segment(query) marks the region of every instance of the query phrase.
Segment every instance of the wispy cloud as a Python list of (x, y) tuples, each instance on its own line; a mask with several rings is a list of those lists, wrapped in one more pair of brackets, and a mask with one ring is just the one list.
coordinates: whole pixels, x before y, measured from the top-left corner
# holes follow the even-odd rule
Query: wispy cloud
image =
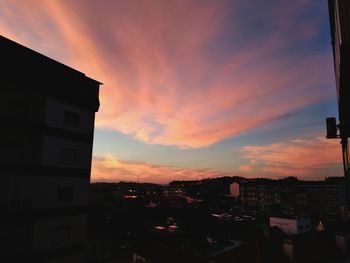
[(128, 161), (119, 160), (110, 154), (103, 157), (96, 157), (93, 159), (92, 170), (92, 181), (107, 181), (111, 182), (116, 181), (138, 181), (143, 182), (166, 183), (173, 180), (195, 180), (205, 178), (210, 178), (228, 175), (233, 175), (228, 173), (217, 171), (210, 169), (193, 169), (168, 165), (157, 165), (144, 162)]
[[(341, 175), (341, 148), (338, 140), (328, 140), (318, 137), (307, 140), (303, 139), (265, 145), (250, 145), (242, 147), (242, 153), (251, 163), (241, 166), (241, 171), (246, 172), (251, 172), (256, 174), (262, 171), (261, 175), (265, 175), (268, 173), (277, 177), (282, 176), (294, 176), (318, 179), (322, 178), (330, 172), (329, 176)], [(331, 171), (327, 171), (330, 167)]]
[[(101, 89), (101, 108), (96, 120), (98, 127), (118, 131), (150, 144), (175, 145), (181, 147), (203, 147), (259, 127), (288, 113), (310, 104), (325, 100), (333, 91), (328, 89), (332, 80), (330, 56), (320, 51), (304, 53), (299, 46), (306, 46), (319, 33), (321, 20), (316, 17), (306, 18), (301, 16), (310, 10), (312, 1), (277, 1), (272, 9), (262, 8), (258, 12), (253, 12), (260, 3), (244, 4), (239, 1), (107, 1), (47, 1), (32, 0), (23, 2), (3, 0), (0, 5), (0, 29), (3, 34), (83, 71), (105, 84)], [(257, 16), (251, 16), (243, 11), (252, 12)]]

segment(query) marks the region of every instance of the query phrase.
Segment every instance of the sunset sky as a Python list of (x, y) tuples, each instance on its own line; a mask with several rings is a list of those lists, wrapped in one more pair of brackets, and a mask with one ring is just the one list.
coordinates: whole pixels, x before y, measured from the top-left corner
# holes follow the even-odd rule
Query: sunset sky
[(327, 0), (271, 0), (267, 1), (255, 0), (124, 0), (116, 1), (72, 0), (68, 1), (42, 0), (1, 0), (0, 5), (0, 34), (72, 67), (103, 83), (100, 94), (101, 107), (96, 117), (92, 175), (92, 181), (132, 181), (166, 183), (175, 179), (188, 180), (229, 175), (278, 178), (292, 176), (315, 180), (330, 176), (342, 175), (341, 152), (339, 140), (325, 140), (325, 117), (337, 116), (336, 93), (330, 39)]

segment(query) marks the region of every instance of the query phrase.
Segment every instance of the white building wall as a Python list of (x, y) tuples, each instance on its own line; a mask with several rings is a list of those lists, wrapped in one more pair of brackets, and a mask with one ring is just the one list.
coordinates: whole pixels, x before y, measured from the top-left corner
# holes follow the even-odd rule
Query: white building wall
[(277, 227), (281, 229), (285, 234), (293, 235), (298, 233), (297, 220), (295, 219), (291, 219), (274, 217), (270, 217), (269, 222), (270, 227)]
[(239, 184), (235, 182), (231, 184), (230, 185), (230, 195), (234, 197), (238, 197), (239, 195)]
[[(50, 98), (48, 98), (46, 104), (46, 125), (53, 127), (67, 130), (75, 132), (79, 132), (88, 134), (92, 134), (94, 129), (94, 120), (95, 112), (73, 105), (66, 103)], [(68, 126), (64, 124), (64, 111), (69, 111), (74, 113), (78, 113), (80, 117), (79, 127), (74, 127)]]
[[(38, 176), (21, 176), (20, 183), (15, 182), (11, 182), (13, 187), (19, 191), (20, 203), (28, 204), (31, 203), (33, 209), (48, 209), (48, 214), (51, 209), (69, 207), (86, 207), (88, 202), (89, 177), (88, 173), (85, 178), (74, 177), (74, 174), (68, 174), (67, 177), (63, 176), (42, 175)], [(87, 215), (80, 215), (64, 216), (63, 214), (57, 217), (53, 217), (37, 220), (34, 223), (32, 252), (37, 253), (63, 247), (67, 247), (85, 242)], [(42, 136), (42, 144), (40, 165), (44, 167), (90, 169), (91, 165), (92, 147), (92, 142), (85, 142), (50, 136)], [(53, 99), (47, 99), (46, 103), (45, 124), (47, 126), (88, 135), (92, 135), (94, 128), (94, 116), (95, 112), (73, 105)], [(78, 254), (73, 256), (55, 259), (51, 262), (83, 262), (83, 254)], [(59, 190), (67, 190), (71, 191), (69, 200), (60, 200)], [(73, 118), (73, 125), (65, 120), (65, 112), (72, 113), (76, 119)], [(78, 120), (77, 125), (74, 125), (74, 120)]]
[(298, 218), (288, 218), (270, 217), (269, 219), (269, 223), (270, 227), (277, 227), (281, 229), (285, 234), (292, 235), (306, 233), (310, 231), (311, 229), (311, 222), (310, 218), (306, 217)]

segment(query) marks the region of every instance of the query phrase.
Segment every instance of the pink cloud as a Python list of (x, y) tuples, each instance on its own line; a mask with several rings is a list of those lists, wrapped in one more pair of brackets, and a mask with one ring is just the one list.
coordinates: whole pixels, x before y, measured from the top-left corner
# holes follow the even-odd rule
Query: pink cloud
[(226, 172), (222, 172), (209, 169), (198, 169), (179, 167), (168, 165), (157, 165), (143, 162), (125, 161), (119, 160), (110, 154), (103, 157), (94, 157), (92, 165), (92, 181), (96, 182), (101, 181), (134, 181), (160, 183), (162, 184), (174, 180), (194, 180), (206, 178), (210, 178), (229, 175), (233, 175)]
[(249, 172), (253, 171), (255, 166), (257, 162), (255, 159), (251, 159), (249, 163), (250, 164), (243, 165), (242, 164), (239, 168), (240, 171), (245, 172)]
[(240, 165), (240, 169), (239, 167), (240, 171), (246, 172), (249, 172), (253, 170), (253, 167), (250, 165), (242, 165), (241, 167)]
[[(221, 1), (203, 2), (199, 5), (196, 1), (122, 1), (98, 3), (87, 1), (29, 1), (20, 3), (6, 0), (0, 3), (1, 16), (0, 29), (3, 34), (80, 70), (104, 83), (101, 89), (101, 107), (96, 119), (97, 127), (122, 132), (146, 143), (169, 145), (191, 148), (203, 147), (256, 128), (304, 106), (326, 100), (332, 91), (319, 89), (332, 82), (330, 55), (314, 54), (300, 56), (288, 55), (286, 48), (291, 42), (308, 40), (317, 34), (318, 20), (307, 23), (288, 14), (296, 14), (310, 2), (305, 0), (297, 4), (288, 3), (288, 8), (272, 10), (269, 15), (276, 18), (276, 28), (253, 41), (242, 45), (235, 44), (235, 39), (240, 39), (244, 33), (240, 26), (243, 17), (233, 17), (227, 6), (230, 2)], [(221, 51), (216, 40), (226, 36), (228, 31), (231, 35), (232, 47), (227, 56), (216, 58), (215, 52)], [(286, 35), (285, 25), (291, 29)], [(232, 24), (226, 24), (233, 19)]]
[(253, 145), (245, 146), (242, 149), (243, 154), (246, 158), (254, 161), (247, 165), (241, 166), (241, 171), (259, 173), (259, 168), (263, 175), (268, 173), (277, 177), (284, 176), (294, 176), (318, 179), (326, 174), (328, 176), (342, 175), (341, 152), (341, 148), (338, 140), (327, 140), (324, 138), (317, 137), (309, 140), (295, 140), (281, 143), (277, 143), (266, 145), (257, 146)]

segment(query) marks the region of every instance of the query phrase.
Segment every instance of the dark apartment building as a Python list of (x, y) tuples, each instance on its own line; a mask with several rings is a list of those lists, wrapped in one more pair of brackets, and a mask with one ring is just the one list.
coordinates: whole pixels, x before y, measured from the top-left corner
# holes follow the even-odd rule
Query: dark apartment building
[(1, 182), (0, 186), (1, 224), (2, 262), (83, 262), (84, 258), (86, 225), (87, 221), (88, 190), (90, 179), (95, 113), (99, 108), (99, 87), (101, 83), (88, 77), (82, 73), (12, 41), (0, 35), (1, 78), (0, 103), (1, 126), (0, 133), (0, 170)]
[(334, 64), (336, 78), (336, 82), (339, 106), (339, 117), (343, 136), (350, 137), (350, 105), (349, 101), (350, 95), (350, 2), (347, 0), (328, 0), (331, 30), (331, 35), (333, 48)]
[[(347, 190), (347, 202), (350, 203), (350, 164), (348, 138), (350, 137), (350, 55), (350, 1), (346, 0), (328, 0), (330, 23), (331, 35), (333, 51), (334, 65), (336, 84), (338, 101), (339, 121), (339, 133), (341, 140), (344, 170), (344, 174), (348, 181)], [(327, 118), (327, 138), (337, 138), (337, 128), (335, 118)]]
[(239, 187), (240, 197), (242, 204), (253, 207), (267, 214), (279, 214), (301, 216), (309, 216), (320, 217), (326, 219), (336, 219), (345, 218), (347, 214), (345, 187), (345, 179), (340, 177), (330, 177), (323, 181), (304, 181), (293, 178), (288, 178), (279, 180), (265, 179), (254, 179), (241, 182)]

